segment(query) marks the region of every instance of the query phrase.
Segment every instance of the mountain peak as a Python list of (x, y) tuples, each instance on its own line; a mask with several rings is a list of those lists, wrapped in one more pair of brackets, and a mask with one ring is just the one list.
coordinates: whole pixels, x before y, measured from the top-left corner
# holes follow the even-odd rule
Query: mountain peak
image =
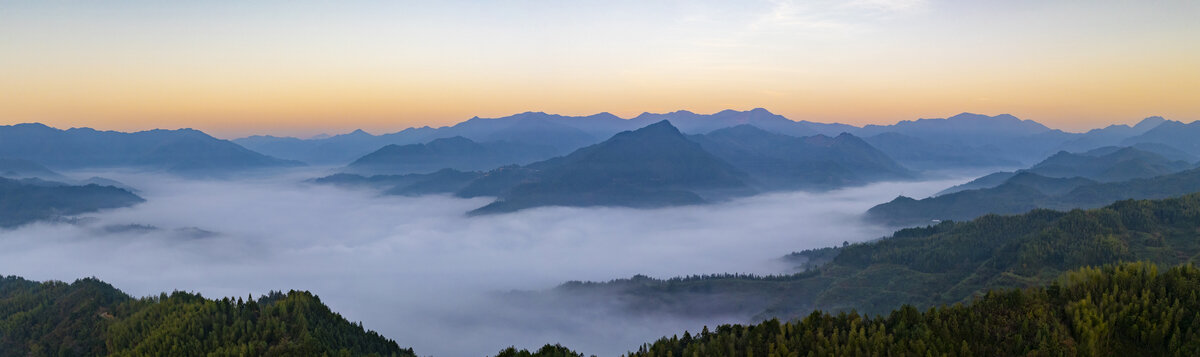
[(667, 120), (662, 120), (633, 131), (633, 133), (644, 134), (665, 134), (682, 135), (682, 133), (673, 125)]
[(957, 120), (995, 120), (1018, 121), (1022, 120), (1010, 114), (1001, 114), (993, 116), (989, 116), (984, 114), (979, 114), (967, 112), (964, 112), (959, 114), (952, 116), (946, 119)]
[(1143, 131), (1147, 131), (1167, 121), (1166, 119), (1160, 116), (1152, 116), (1145, 118), (1133, 126), (1133, 128), (1142, 130)]

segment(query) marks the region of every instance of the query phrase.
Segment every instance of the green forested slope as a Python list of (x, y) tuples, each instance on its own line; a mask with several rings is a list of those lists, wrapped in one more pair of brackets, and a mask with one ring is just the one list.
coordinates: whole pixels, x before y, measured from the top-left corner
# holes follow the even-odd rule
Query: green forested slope
[(673, 336), (645, 345), (630, 355), (641, 357), (678, 356), (969, 356), (1200, 356), (1200, 270), (1190, 265), (1173, 268), (1161, 274), (1154, 265), (1145, 262), (1075, 270), (1047, 287), (990, 292), (970, 303), (938, 307), (922, 311), (907, 305), (884, 316), (870, 317), (852, 313), (829, 314), (815, 311), (803, 319), (784, 323), (771, 319), (758, 325), (725, 325), (693, 335)]
[(0, 356), (90, 356), (105, 355), (128, 356), (354, 356), (367, 355), (390, 356), (415, 356), (411, 349), (403, 349), (395, 342), (348, 321), (332, 311), (315, 296), (306, 292), (273, 293), (255, 300), (230, 299), (210, 300), (195, 294), (180, 292), (139, 299), (135, 299), (96, 279), (82, 279), (70, 284), (59, 282), (35, 282), (15, 277), (0, 278)]
[(740, 314), (749, 319), (801, 317), (814, 310), (837, 311), (855, 310), (870, 314), (888, 313), (904, 304), (926, 307), (967, 301), (992, 289), (1031, 287), (1046, 284), (1070, 269), (1129, 261), (1146, 261), (1166, 266), (1194, 262), (1200, 254), (1200, 193), (1172, 199), (1117, 202), (1102, 208), (1064, 212), (1041, 210), (1010, 216), (989, 215), (967, 222), (944, 222), (939, 225), (898, 231), (890, 238), (836, 248), (841, 252), (830, 262), (801, 274), (771, 277), (713, 276), (663, 280), (645, 278), (625, 279), (602, 283), (569, 283), (555, 289), (556, 293), (580, 296), (605, 296), (624, 303), (629, 311), (696, 314), (705, 311)]

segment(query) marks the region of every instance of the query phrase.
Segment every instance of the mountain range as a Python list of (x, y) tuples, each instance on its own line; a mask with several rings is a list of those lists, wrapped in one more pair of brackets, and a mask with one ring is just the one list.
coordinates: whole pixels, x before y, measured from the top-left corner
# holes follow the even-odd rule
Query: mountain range
[(827, 189), (864, 184), (875, 181), (913, 179), (915, 174), (897, 163), (888, 156), (856, 136), (846, 133), (831, 137), (821, 134), (805, 137), (797, 137), (770, 132), (748, 124), (713, 131), (707, 134), (688, 136), (689, 139), (699, 144), (702, 148), (752, 176), (752, 185), (765, 190), (792, 189)]
[(447, 138), (435, 139), (427, 143), (402, 145), (391, 144), (355, 160), (342, 171), (347, 173), (368, 174), (394, 174), (427, 173), (447, 169), (466, 171), (488, 170), (502, 166), (527, 164), (554, 156), (558, 151), (552, 146), (515, 143), (502, 141), (479, 143), (460, 136)]
[(99, 131), (88, 128), (57, 129), (41, 124), (19, 124), (0, 127), (0, 158), (24, 160), (60, 170), (107, 168), (135, 168), (191, 175), (204, 175), (253, 169), (294, 166), (301, 163), (274, 158), (254, 152), (227, 140), (216, 139), (202, 132), (190, 129), (168, 130), (153, 130), (129, 133), (112, 131)]
[(1182, 161), (1172, 161), (1160, 155), (1130, 147), (1116, 149), (1104, 148), (1081, 154), (1061, 152), (1027, 169), (1014, 172), (997, 172), (946, 190), (933, 197), (918, 200), (903, 196), (868, 209), (867, 218), (890, 225), (919, 225), (941, 220), (965, 220), (988, 214), (1015, 214), (1038, 208), (1065, 209), (1098, 207), (1117, 200), (1166, 198), (1200, 191), (1200, 170), (1195, 165)]
[(1152, 116), (1133, 126), (1117, 125), (1082, 133), (1067, 133), (1009, 115), (988, 116), (968, 113), (942, 118), (903, 121), (892, 125), (868, 125), (863, 127), (792, 120), (760, 108), (746, 111), (726, 110), (709, 115), (684, 111), (656, 114), (647, 112), (627, 120), (607, 113), (584, 116), (564, 116), (531, 111), (501, 118), (474, 118), (451, 126), (410, 128), (390, 134), (373, 135), (361, 130), (342, 135), (304, 139), (287, 137), (255, 136), (225, 141), (192, 129), (156, 130), (128, 133), (80, 128), (61, 130), (38, 124), (20, 124), (0, 127), (0, 158), (27, 160), (57, 170), (130, 167), (188, 174), (202, 174), (297, 165), (301, 162), (319, 165), (344, 166), (391, 145), (397, 145), (381, 154), (409, 145), (428, 145), (435, 139), (468, 140), (487, 148), (482, 154), (495, 160), (464, 161), (441, 167), (428, 167), (390, 172), (362, 172), (372, 174), (399, 173), (430, 173), (447, 167), (460, 170), (487, 170), (509, 164), (525, 164), (568, 154), (577, 149), (600, 142), (620, 132), (634, 130), (666, 119), (686, 135), (701, 135), (741, 125), (750, 125), (768, 132), (796, 137), (854, 135), (908, 169), (921, 171), (970, 167), (1024, 167), (1058, 151), (1081, 152), (1107, 146), (1131, 146), (1162, 153), (1173, 151), (1172, 159), (1191, 161), (1200, 155), (1200, 148), (1193, 138), (1200, 134), (1200, 123), (1187, 124)]
[(931, 170), (982, 167), (1018, 167), (1030, 165), (1058, 151), (1082, 152), (1106, 146), (1135, 146), (1146, 149), (1153, 145), (1185, 155), (1172, 158), (1200, 157), (1200, 149), (1190, 140), (1200, 133), (1200, 123), (1187, 124), (1150, 116), (1134, 126), (1116, 125), (1083, 133), (1070, 133), (1052, 129), (1034, 121), (1005, 114), (990, 116), (964, 112), (950, 117), (903, 121), (890, 125), (869, 125), (861, 127), (844, 124), (795, 121), (759, 108), (746, 111), (726, 110), (711, 114), (699, 114), (687, 111), (664, 113), (646, 113), (626, 119), (607, 113), (584, 116), (567, 116), (535, 112), (527, 112), (499, 118), (473, 118), (452, 126), (411, 128), (390, 134), (372, 135), (360, 130), (348, 134), (308, 139), (286, 137), (254, 136), (233, 140), (238, 144), (268, 155), (320, 165), (346, 165), (387, 145), (425, 144), (437, 139), (462, 137), (480, 144), (496, 142), (542, 147), (540, 160), (567, 154), (576, 149), (598, 143), (622, 131), (634, 130), (666, 119), (687, 135), (700, 135), (741, 125), (750, 125), (769, 132), (796, 137), (822, 135), (834, 137), (846, 132), (860, 138), (908, 169)]
[[(497, 197), (495, 202), (472, 212), (472, 214), (500, 213), (541, 206), (600, 206), (653, 207), (696, 204), (773, 190), (829, 189), (886, 180), (911, 179), (914, 174), (855, 136), (843, 133), (835, 137), (820, 135), (797, 137), (774, 133), (746, 124), (698, 135), (685, 135), (669, 121), (664, 120), (636, 130), (618, 133), (608, 140), (576, 150), (570, 154), (524, 165), (508, 165), (485, 171), (464, 171), (448, 169), (423, 174), (360, 175), (344, 173), (313, 180), (317, 183), (376, 188), (390, 194), (411, 195), (447, 192), (460, 197)], [(392, 158), (390, 162), (434, 162), (438, 160)], [(426, 147), (409, 147), (420, 156), (430, 156)], [(469, 139), (455, 138), (455, 142), (471, 145)]]
[[(664, 120), (637, 130), (619, 133), (604, 142), (577, 150), (569, 155), (532, 164), (522, 168), (527, 172), (527, 179), (499, 194), (497, 201), (472, 212), (476, 214), (507, 212), (539, 206), (616, 206), (649, 207), (704, 203), (707, 196), (749, 192), (745, 173), (708, 152), (699, 145), (691, 141), (669, 122)], [(481, 181), (490, 179), (486, 175)]]

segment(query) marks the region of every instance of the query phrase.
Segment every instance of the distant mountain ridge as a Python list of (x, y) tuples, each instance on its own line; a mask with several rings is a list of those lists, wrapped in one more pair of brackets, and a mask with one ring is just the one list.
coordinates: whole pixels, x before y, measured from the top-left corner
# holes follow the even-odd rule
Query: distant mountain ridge
[(33, 161), (57, 169), (70, 169), (126, 167), (164, 171), (183, 174), (209, 174), (254, 169), (294, 166), (300, 163), (278, 159), (257, 153), (229, 141), (214, 138), (200, 131), (189, 129), (166, 130), (159, 129), (130, 133), (112, 131), (99, 131), (88, 128), (57, 129), (37, 123), (0, 126), (0, 157)]
[(701, 193), (718, 191), (745, 191), (750, 189), (745, 182), (746, 174), (704, 150), (701, 146), (689, 140), (668, 121), (664, 120), (637, 130), (619, 133), (604, 142), (580, 149), (570, 155), (532, 164), (527, 167), (529, 178), (501, 194), (496, 202), (471, 212), (475, 214), (508, 212), (540, 206), (615, 206), (654, 207), (668, 205), (693, 204), (706, 202)]
[(913, 173), (858, 137), (845, 133), (832, 137), (819, 134), (806, 137), (798, 137), (770, 132), (749, 124), (716, 130), (706, 134), (688, 136), (703, 148), (745, 172), (751, 173), (755, 180), (754, 184), (766, 190), (787, 189), (827, 189), (868, 183), (883, 180), (910, 179), (914, 177)]
[(1189, 169), (1190, 165), (1181, 161), (1170, 161), (1159, 155), (1131, 148), (1124, 148), (1099, 156), (1080, 154), (1060, 153), (1024, 171), (995, 173), (945, 191), (936, 196), (919, 200), (901, 196), (889, 202), (872, 207), (866, 214), (869, 219), (886, 224), (902, 226), (928, 224), (936, 220), (966, 220), (989, 214), (1014, 214), (1038, 208), (1058, 209), (1093, 208), (1122, 199), (1156, 199), (1182, 195), (1200, 191), (1200, 169)]
[[(358, 130), (348, 134), (308, 139), (255, 136), (233, 140), (246, 147), (272, 156), (324, 165), (343, 165), (384, 146), (426, 143), (436, 139), (459, 136), (481, 143), (501, 141), (555, 147), (558, 156), (598, 142), (619, 132), (633, 130), (666, 119), (687, 135), (699, 135), (740, 125), (750, 125), (770, 132), (799, 137), (822, 135), (833, 137), (847, 132), (861, 138), (906, 167), (917, 169), (938, 169), (968, 167), (1025, 166), (1060, 150), (1083, 151), (1111, 145), (1131, 145), (1139, 142), (1188, 147), (1177, 138), (1151, 131), (1157, 126), (1171, 122), (1159, 117), (1149, 117), (1135, 126), (1117, 125), (1084, 133), (1069, 133), (1049, 128), (1035, 121), (1004, 114), (992, 116), (970, 113), (963, 113), (945, 118), (908, 120), (889, 125), (869, 125), (861, 127), (845, 124), (795, 121), (761, 108), (746, 111), (725, 110), (710, 114), (699, 114), (684, 110), (666, 113), (645, 113), (626, 119), (607, 113), (584, 116), (568, 116), (535, 112), (526, 112), (498, 118), (473, 118), (451, 126), (410, 128), (390, 134), (374, 135)], [(1183, 151), (1199, 157), (1194, 151), (1190, 147)]]
[(348, 165), (343, 171), (350, 173), (377, 174), (395, 174), (428, 173), (446, 169), (466, 171), (489, 170), (500, 166), (516, 164), (522, 165), (554, 156), (559, 151), (551, 146), (503, 142), (495, 142), (479, 143), (460, 136), (436, 139), (424, 144), (397, 145), (391, 144), (357, 159)]
[[(507, 165), (490, 170), (472, 171), (449, 168), (430, 173), (393, 175), (360, 175), (344, 173), (311, 180), (315, 183), (379, 189), (387, 194), (410, 195), (445, 193), (467, 198), (485, 196), (498, 198), (494, 202), (471, 213), (476, 214), (502, 213), (541, 206), (593, 206), (654, 207), (697, 204), (774, 190), (830, 189), (885, 180), (912, 179), (914, 174), (855, 136), (844, 133), (834, 137), (820, 135), (797, 137), (771, 132), (746, 124), (698, 135), (685, 135), (669, 121), (665, 120), (635, 130), (622, 132), (603, 142), (576, 150), (570, 154), (524, 165)], [(471, 148), (476, 143), (460, 137), (453, 139), (439, 139), (432, 142), (457, 143), (456, 148)], [(427, 149), (426, 145), (407, 145), (409, 151), (426, 162)], [(366, 162), (373, 154), (361, 159)]]

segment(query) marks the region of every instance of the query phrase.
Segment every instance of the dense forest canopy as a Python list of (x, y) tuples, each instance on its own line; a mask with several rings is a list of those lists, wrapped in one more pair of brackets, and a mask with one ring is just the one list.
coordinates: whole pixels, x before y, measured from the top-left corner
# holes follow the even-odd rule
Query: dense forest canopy
[(416, 356), (411, 349), (401, 348), (396, 342), (348, 321), (328, 308), (315, 296), (306, 291), (274, 292), (256, 299), (228, 298), (212, 300), (193, 293), (180, 292), (136, 299), (95, 278), (80, 279), (70, 284), (54, 281), (40, 283), (10, 276), (0, 278), (0, 356), (195, 356), (208, 355), (255, 356)]
[(799, 320), (784, 323), (774, 319), (755, 325), (722, 325), (711, 331), (706, 328), (694, 335), (688, 332), (647, 344), (629, 355), (639, 357), (678, 356), (867, 356), (900, 355), (965, 356), (1191, 356), (1200, 355), (1200, 269), (1190, 265), (1172, 268), (1161, 274), (1155, 265), (1146, 262), (1074, 270), (1049, 286), (990, 292), (967, 304), (935, 307), (923, 311), (908, 305), (883, 316), (865, 316), (854, 312), (834, 314), (814, 312)]

